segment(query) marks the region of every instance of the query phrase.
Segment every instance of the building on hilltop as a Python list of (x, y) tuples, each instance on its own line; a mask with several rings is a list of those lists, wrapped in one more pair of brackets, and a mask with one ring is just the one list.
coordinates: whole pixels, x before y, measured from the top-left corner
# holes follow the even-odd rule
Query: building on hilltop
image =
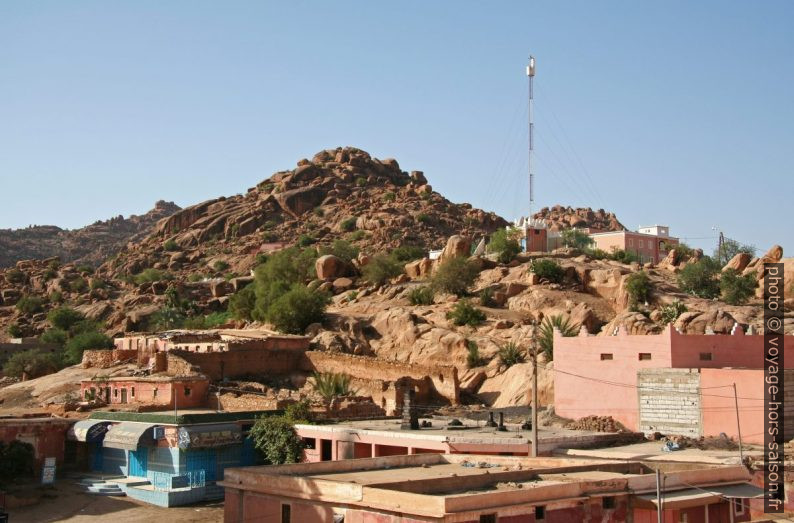
[(656, 264), (666, 257), (670, 249), (679, 243), (679, 239), (669, 235), (669, 227), (662, 225), (655, 225), (651, 226), (640, 226), (637, 232), (627, 231), (589, 232), (589, 236), (593, 242), (593, 247), (610, 253), (616, 250), (620, 250), (636, 255), (640, 263), (651, 262)]
[[(681, 334), (671, 324), (659, 335), (631, 335), (621, 326), (613, 336), (592, 336), (583, 328), (577, 337), (563, 337), (556, 331), (554, 337), (554, 411), (561, 416), (575, 419), (591, 415), (611, 416), (631, 430), (687, 435), (691, 437), (727, 435), (734, 438), (738, 437), (735, 401), (732, 386), (736, 385), (739, 419), (744, 442), (763, 443), (764, 425), (764, 358), (763, 335), (747, 334), (737, 323), (730, 335), (707, 334), (703, 335)], [(794, 390), (794, 336), (785, 336), (786, 367), (784, 374), (788, 390)], [(794, 439), (794, 400), (785, 404), (785, 440)]]
[[(418, 454), (330, 462), (227, 469), (220, 485), (225, 488), (224, 521), (230, 523), (258, 520), (303, 523), (343, 521), (347, 523), (448, 522), (475, 523), (527, 523), (545, 521), (656, 522), (657, 501), (655, 470), (639, 462), (614, 462), (552, 458), (524, 458), (469, 455)], [(750, 474), (743, 466), (713, 466), (669, 463), (664, 466), (664, 493), (662, 510), (665, 521), (749, 521), (748, 500), (764, 492), (749, 484)]]

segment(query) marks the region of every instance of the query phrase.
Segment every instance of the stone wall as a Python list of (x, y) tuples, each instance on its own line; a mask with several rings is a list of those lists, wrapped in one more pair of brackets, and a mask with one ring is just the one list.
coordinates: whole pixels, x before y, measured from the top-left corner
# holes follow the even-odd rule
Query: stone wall
[[(637, 375), (639, 402), (639, 430), (643, 432), (657, 432), (697, 437), (702, 436), (700, 385), (700, 374), (698, 369), (640, 369)], [(628, 388), (626, 394), (632, 394)]]
[(457, 371), (453, 366), (431, 366), (392, 362), (369, 357), (317, 351), (308, 351), (302, 360), (302, 370), (309, 372), (327, 372), (346, 373), (355, 379), (371, 381), (374, 393), (380, 383), (393, 383), (406, 382), (407, 377), (418, 389), (417, 394), (426, 402), (434, 400), (458, 404), (460, 397), (460, 389)]
[(84, 350), (81, 365), (84, 368), (108, 368), (125, 361), (136, 360), (138, 354), (137, 350), (117, 349), (106, 349), (102, 350)]
[(303, 351), (291, 349), (272, 349), (268, 350), (256, 349), (239, 350), (220, 352), (201, 353), (178, 350), (171, 350), (168, 354), (168, 374), (173, 375), (183, 375), (195, 371), (189, 369), (191, 365), (214, 381), (230, 378), (261, 375), (276, 376), (285, 376), (300, 369)]

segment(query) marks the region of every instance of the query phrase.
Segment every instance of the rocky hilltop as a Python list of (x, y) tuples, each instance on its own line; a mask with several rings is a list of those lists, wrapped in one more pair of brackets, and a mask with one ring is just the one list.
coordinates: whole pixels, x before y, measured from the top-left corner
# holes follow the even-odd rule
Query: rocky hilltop
[(548, 224), (550, 230), (557, 231), (570, 228), (589, 228), (604, 231), (615, 231), (626, 230), (626, 228), (617, 218), (615, 214), (611, 212), (607, 212), (603, 209), (594, 210), (590, 208), (579, 208), (565, 207), (561, 205), (556, 205), (552, 207), (545, 207), (533, 215), (533, 218), (543, 220)]
[(171, 215), (181, 208), (172, 202), (158, 201), (152, 210), (140, 216), (135, 215), (125, 218), (121, 215), (77, 229), (66, 230), (56, 226), (32, 226), (17, 230), (6, 229), (0, 230), (0, 267), (9, 267), (21, 260), (57, 257), (64, 262), (86, 263), (97, 266), (116, 253), (130, 241), (137, 241), (148, 235), (158, 221)]

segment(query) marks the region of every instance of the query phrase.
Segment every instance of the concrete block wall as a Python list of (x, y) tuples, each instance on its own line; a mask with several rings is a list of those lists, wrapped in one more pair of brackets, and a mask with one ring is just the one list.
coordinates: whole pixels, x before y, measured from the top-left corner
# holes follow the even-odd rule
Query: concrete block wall
[(639, 409), (639, 430), (643, 432), (660, 432), (664, 434), (674, 434), (698, 437), (702, 434), (700, 386), (700, 374), (698, 369), (640, 369), (637, 374)]

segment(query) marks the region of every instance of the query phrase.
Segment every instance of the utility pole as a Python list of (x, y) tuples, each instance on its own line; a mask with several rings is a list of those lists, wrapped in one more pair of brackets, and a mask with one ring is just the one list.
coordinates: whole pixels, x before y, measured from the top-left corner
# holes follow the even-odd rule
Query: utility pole
[(735, 406), (739, 446), (740, 461), (744, 466), (743, 448), (741, 431), (739, 415), (738, 400), (737, 391), (735, 381), (733, 384), (733, 389), (735, 402)]
[(656, 480), (657, 502), (657, 523), (663, 523), (662, 493), (661, 488), (661, 473), (658, 467), (656, 470)]
[(532, 362), (532, 405), (531, 438), (532, 442), (531, 457), (538, 457), (538, 448), (539, 444), (538, 437), (538, 389), (537, 362), (538, 352), (536, 338), (537, 324), (533, 321), (532, 334), (529, 350)]
[(528, 91), (529, 107), (528, 111), (529, 125), (528, 174), (529, 172), (529, 221), (532, 217), (534, 200), (534, 175), (532, 171), (532, 159), (534, 148), (534, 134), (533, 111), (533, 101), (534, 97), (533, 86), (533, 82), (535, 74), (535, 57), (529, 56), (529, 64), (526, 68), (526, 73), (528, 77)]

